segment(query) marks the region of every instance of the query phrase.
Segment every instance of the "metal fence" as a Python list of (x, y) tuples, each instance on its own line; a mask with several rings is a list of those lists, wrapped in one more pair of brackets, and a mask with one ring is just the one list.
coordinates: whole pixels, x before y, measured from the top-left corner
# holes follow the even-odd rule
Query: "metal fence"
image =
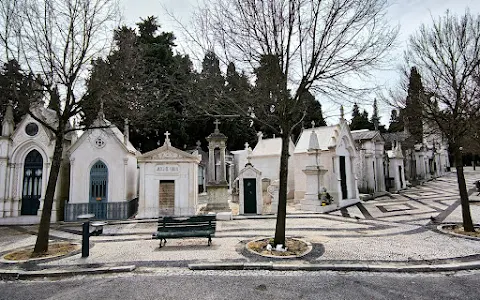
[(120, 220), (127, 219), (131, 217), (137, 212), (138, 208), (138, 197), (129, 201), (123, 202), (90, 203), (67, 203), (65, 206), (65, 210), (64, 221), (77, 221), (77, 216), (84, 214), (94, 214), (95, 216), (92, 220)]

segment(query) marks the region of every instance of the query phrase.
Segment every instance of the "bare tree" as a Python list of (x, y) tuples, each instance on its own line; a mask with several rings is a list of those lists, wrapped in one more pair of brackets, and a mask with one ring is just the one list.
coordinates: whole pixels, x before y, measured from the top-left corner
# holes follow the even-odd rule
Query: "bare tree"
[(422, 25), (416, 34), (412, 35), (409, 40), (409, 48), (406, 54), (407, 63), (418, 68), (422, 76), (425, 89), (428, 94), (422, 101), (423, 117), (427, 123), (436, 128), (445, 136), (449, 144), (449, 151), (453, 154), (457, 173), (457, 177), (461, 200), (464, 231), (473, 231), (474, 229), (471, 217), (462, 161), (462, 150), (469, 142), (466, 138), (471, 122), (477, 120), (480, 116), (480, 101), (478, 97), (479, 87), (474, 80), (479, 73), (480, 63), (480, 15), (474, 16), (467, 10), (462, 16), (456, 16), (447, 11), (443, 16), (433, 20), (433, 26)]
[(357, 79), (368, 77), (373, 67), (380, 67), (385, 61), (387, 52), (397, 36), (397, 29), (389, 27), (385, 18), (387, 0), (329, 0), (323, 1), (301, 0), (216, 0), (205, 1), (197, 12), (195, 25), (196, 33), (190, 36), (201, 37), (205, 43), (197, 39), (198, 44), (217, 53), (224, 62), (233, 61), (243, 64), (244, 69), (251, 74), (260, 67), (271, 69), (272, 79), (277, 82), (266, 99), (247, 105), (250, 109), (246, 110), (236, 103), (237, 99), (228, 99), (237, 113), (247, 116), (264, 125), (268, 125), (268, 119), (260, 116), (274, 115), (276, 123), (281, 125), (271, 129), (282, 138), (282, 150), (281, 154), (279, 202), (275, 238), (275, 244), (285, 244), (285, 226), (287, 195), (288, 153), (289, 140), (294, 128), (300, 124), (305, 114), (301, 96), (308, 91), (327, 97), (341, 97), (367, 90), (354, 85)]
[(70, 120), (82, 111), (82, 99), (84, 79), (87, 74), (87, 68), (91, 61), (105, 50), (111, 40), (111, 35), (119, 14), (117, 0), (60, 0), (26, 1), (18, 0), (14, 15), (10, 16), (16, 20), (8, 20), (2, 15), (2, 24), (10, 24), (11, 30), (5, 29), (6, 34), (2, 33), (1, 40), (8, 44), (7, 53), (28, 68), (30, 72), (37, 75), (39, 88), (45, 93), (49, 101), (55, 103), (56, 120), (54, 123), (48, 123), (38, 117), (30, 108), (30, 115), (55, 134), (55, 146), (45, 196), (38, 235), (34, 250), (36, 254), (47, 251), (52, 207), (57, 180), (61, 164), (64, 147), (64, 139), (69, 132), (78, 129), (70, 127)]

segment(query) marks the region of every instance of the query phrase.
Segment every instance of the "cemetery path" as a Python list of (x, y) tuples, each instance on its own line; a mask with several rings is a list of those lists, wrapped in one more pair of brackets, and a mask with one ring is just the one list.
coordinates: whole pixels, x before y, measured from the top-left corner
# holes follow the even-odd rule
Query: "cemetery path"
[[(160, 249), (158, 240), (151, 240), (151, 235), (156, 229), (156, 221), (144, 222), (122, 222), (105, 226), (103, 235), (91, 237), (90, 257), (82, 259), (79, 254), (43, 262), (20, 264), (10, 264), (0, 261), (0, 278), (3, 270), (11, 272), (16, 270), (52, 272), (62, 270), (81, 270), (135, 265), (138, 270), (179, 267), (184, 268), (195, 265), (241, 268), (250, 264), (251, 268), (313, 268), (317, 267), (334, 270), (372, 270), (379, 268), (399, 271), (480, 269), (480, 241), (443, 234), (437, 230), (430, 217), (434, 217), (436, 222), (461, 222), (461, 212), (457, 196), (455, 173), (393, 195), (382, 197), (328, 214), (288, 214), (286, 235), (310, 241), (313, 250), (303, 258), (284, 260), (266, 258), (250, 254), (245, 247), (246, 243), (254, 238), (273, 236), (276, 220), (272, 215), (252, 218), (239, 218), (229, 221), (218, 221), (212, 247), (207, 247), (207, 238), (169, 240), (166, 246)], [(10, 250), (31, 245), (35, 242), (37, 226), (1, 226), (0, 231), (0, 254)], [(52, 226), (51, 240), (62, 240), (81, 241), (80, 225), (65, 224)], [(467, 186), (472, 187), (480, 172), (467, 171)], [(480, 206), (472, 202), (471, 210), (474, 222), (478, 223), (480, 216)]]
[[(379, 197), (369, 201), (364, 201), (352, 206), (330, 213), (332, 215), (341, 216), (349, 218), (373, 220), (381, 220), (398, 223), (421, 225), (431, 225), (438, 223), (459, 222), (461, 219), (461, 212), (458, 208), (460, 204), (457, 182), (455, 173), (451, 173), (447, 175), (425, 183), (423, 185), (412, 187), (397, 194), (393, 194)], [(480, 216), (478, 209), (480, 198), (474, 190), (474, 182), (480, 179), (480, 172), (471, 170), (465, 171), (467, 188), (470, 188), (470, 198), (473, 218)]]

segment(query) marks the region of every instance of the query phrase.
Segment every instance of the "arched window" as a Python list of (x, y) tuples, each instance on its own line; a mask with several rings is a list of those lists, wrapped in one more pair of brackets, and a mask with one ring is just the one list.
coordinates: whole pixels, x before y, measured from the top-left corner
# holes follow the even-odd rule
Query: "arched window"
[(97, 161), (91, 168), (90, 173), (90, 202), (92, 203), (107, 202), (108, 184), (108, 169), (106, 165), (101, 161)]

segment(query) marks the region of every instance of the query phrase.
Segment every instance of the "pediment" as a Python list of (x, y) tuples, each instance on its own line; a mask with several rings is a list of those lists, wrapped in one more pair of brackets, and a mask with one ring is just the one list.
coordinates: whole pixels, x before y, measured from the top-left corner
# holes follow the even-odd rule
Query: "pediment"
[(165, 150), (167, 151), (163, 151), (151, 156), (150, 158), (155, 159), (174, 159), (183, 158), (183, 156), (176, 152), (169, 150)]
[(196, 153), (190, 154), (174, 147), (169, 145), (165, 145), (152, 151), (146, 153), (138, 157), (139, 161), (149, 161), (176, 160), (195, 161), (200, 162), (200, 157)]

